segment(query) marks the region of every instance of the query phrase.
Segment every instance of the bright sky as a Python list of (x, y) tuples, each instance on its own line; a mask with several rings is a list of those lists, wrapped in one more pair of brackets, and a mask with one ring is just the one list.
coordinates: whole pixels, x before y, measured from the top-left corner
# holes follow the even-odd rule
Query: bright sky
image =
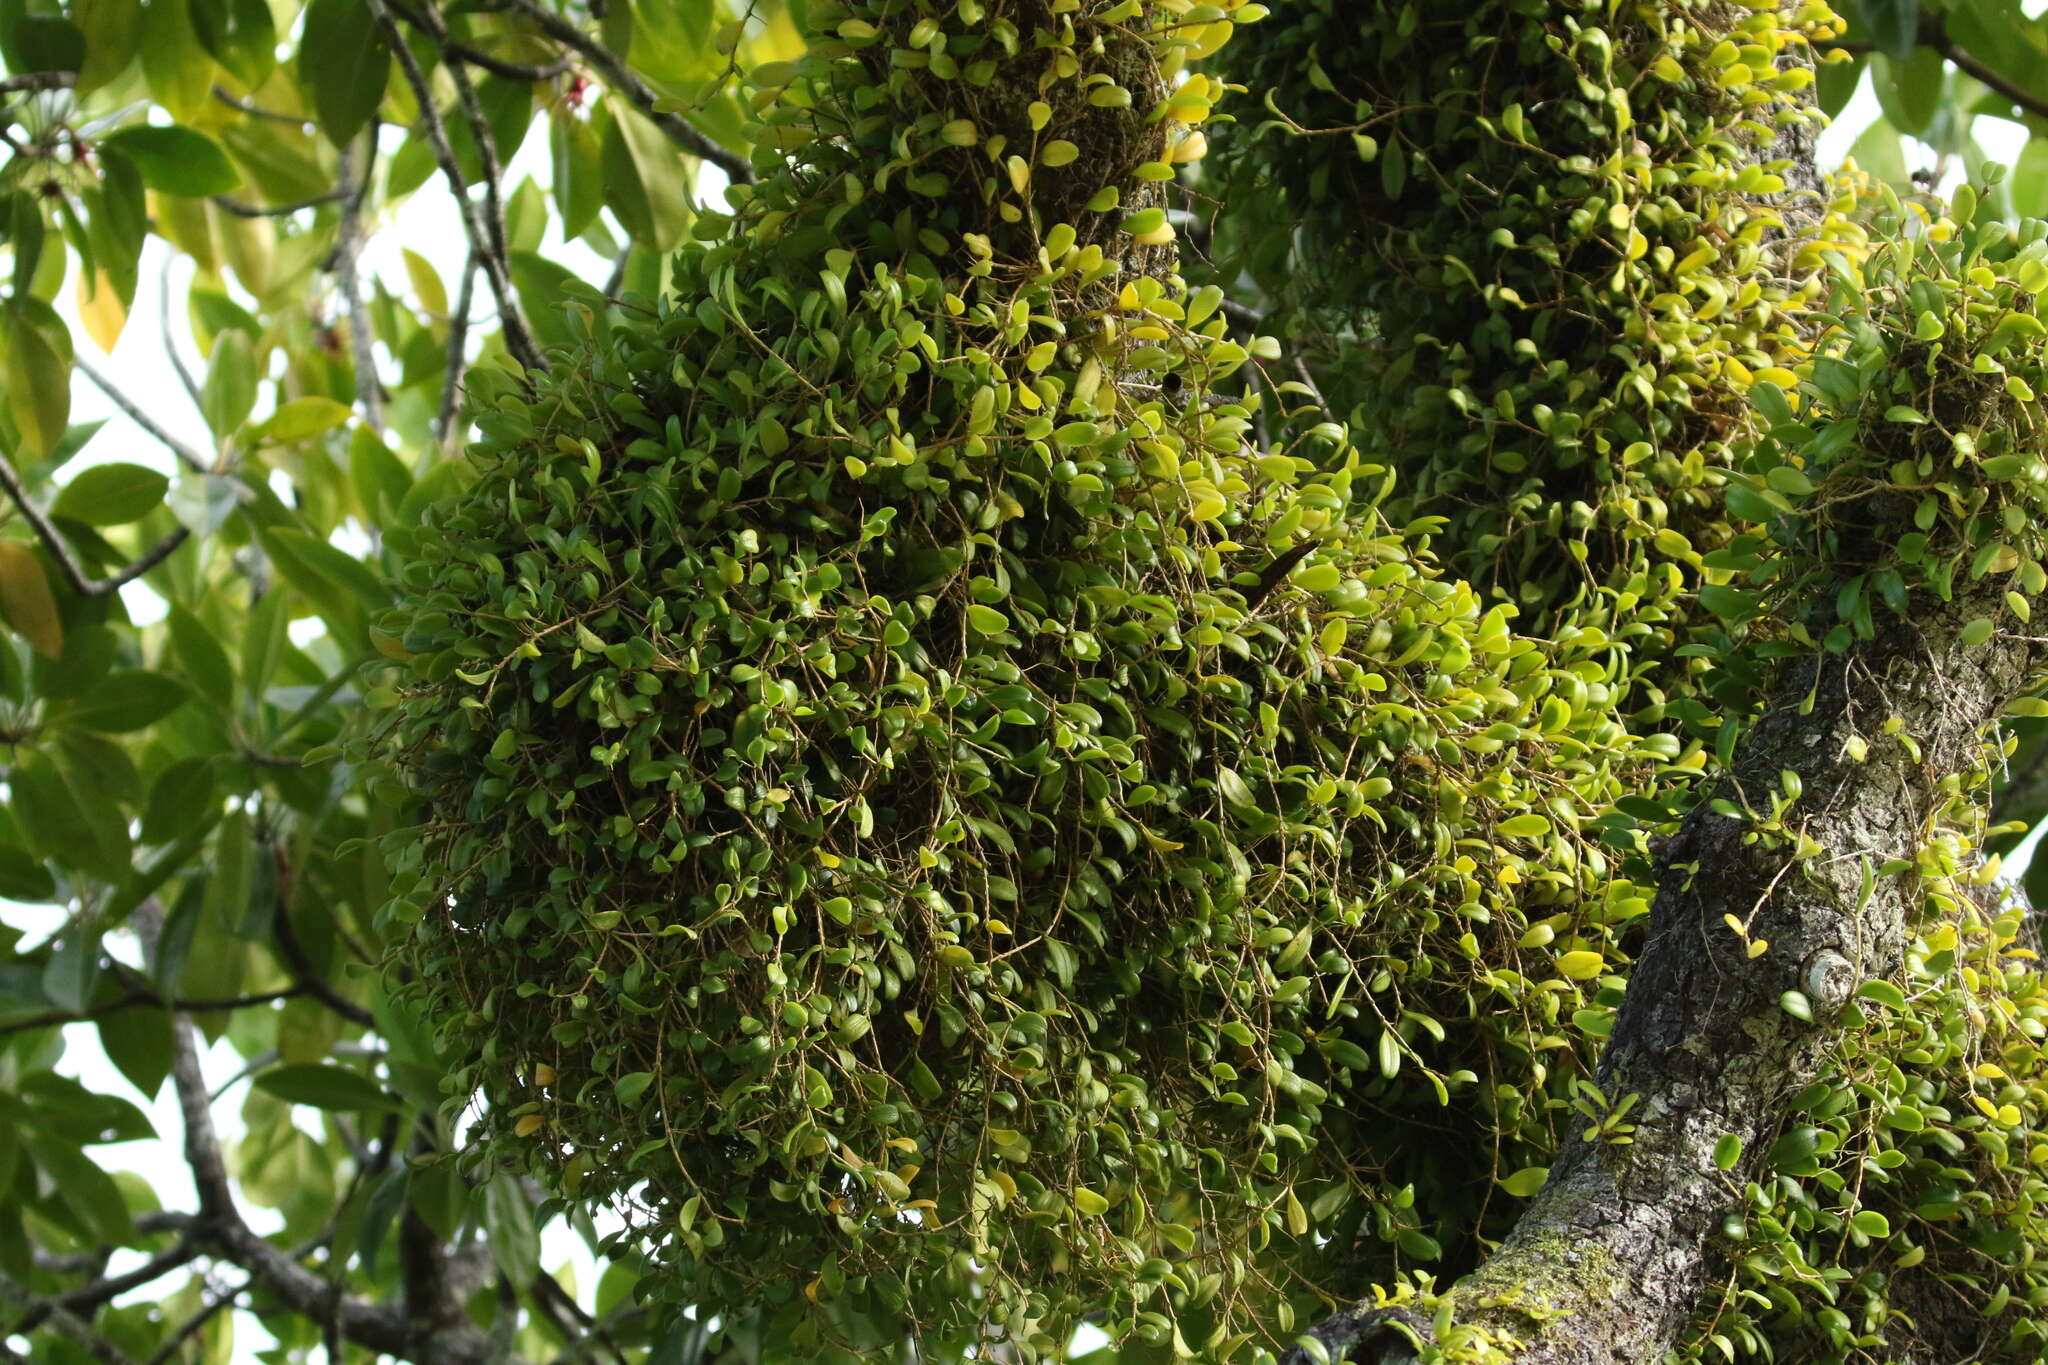
[[(152, 236), (130, 320), (111, 359), (100, 355), (76, 321), (68, 286), (59, 301), (87, 358), (173, 434), (201, 449), (211, 449), (211, 436), (164, 358), (166, 345), (176, 344), (194, 374), (205, 373), (181, 320), (173, 324), (174, 341), (159, 326), (163, 266), (168, 250)], [(135, 1171), (151, 1182), (166, 1208), (196, 1208), (195, 1192), (178, 1148), (181, 1130), (169, 1083), (155, 1097), (139, 1095), (108, 1061), (90, 1024), (65, 1029), (67, 1051), (60, 1069), (96, 1090), (123, 1095), (143, 1105), (159, 1136), (154, 1140), (96, 1148), (94, 1154), (106, 1168)], [(362, 264), (365, 277), (378, 274), (400, 291), (407, 286), (400, 248), (416, 250), (437, 268), (453, 297), (466, 251), (461, 221), (443, 182), (437, 178), (375, 227)], [(174, 461), (163, 447), (122, 414), (81, 374), (74, 383), (73, 420), (107, 417), (108, 423), (80, 457), (81, 465), (116, 459), (146, 464), (176, 476)], [(543, 1233), (543, 1265), (561, 1271), (587, 1309), (593, 1305), (598, 1265), (579, 1239), (558, 1220)], [(1860, 131), (1879, 114), (1867, 82), (1820, 142), (1822, 164), (1837, 163)], [(31, 944), (58, 930), (65, 916), (61, 907), (0, 904), (0, 920), (26, 931)], [(2026, 140), (2024, 127), (2001, 120), (1979, 119), (1978, 137), (1992, 158), (2011, 163)], [(545, 252), (599, 284), (609, 275), (609, 264), (578, 243), (564, 247), (552, 221)], [(509, 167), (508, 187), (530, 174), (545, 188), (549, 169), (544, 138), (533, 137)], [(256, 1365), (256, 1352), (274, 1344), (250, 1316), (238, 1317), (234, 1365)], [(202, 1057), (210, 1086), (225, 1086), (245, 1064), (224, 1040)], [(245, 1077), (215, 1106), (215, 1118), (230, 1149), (241, 1134), (238, 1106)], [(162, 615), (163, 603), (148, 588), (136, 583), (123, 592), (131, 614), (145, 623)], [(181, 259), (172, 270), (173, 299), (180, 307), (191, 267)], [(160, 1298), (182, 1281), (174, 1276), (135, 1293), (136, 1300)], [(243, 1209), (258, 1231), (277, 1227), (277, 1220), (264, 1209)], [(2006, 864), (2016, 878), (2022, 871), (2035, 841), (2033, 837)], [(319, 1117), (302, 1109), (295, 1116), (309, 1133), (318, 1133)], [(488, 292), (479, 280), (476, 305), (480, 318), (491, 310)], [(143, 1259), (125, 1252), (109, 1268), (117, 1273)], [(707, 198), (716, 200), (720, 177), (714, 168), (707, 173)], [(1908, 159), (1931, 165), (1932, 155), (1913, 143)], [(396, 150), (397, 130), (387, 129), (385, 155)], [(9, 1344), (24, 1352), (28, 1343), (17, 1337)]]

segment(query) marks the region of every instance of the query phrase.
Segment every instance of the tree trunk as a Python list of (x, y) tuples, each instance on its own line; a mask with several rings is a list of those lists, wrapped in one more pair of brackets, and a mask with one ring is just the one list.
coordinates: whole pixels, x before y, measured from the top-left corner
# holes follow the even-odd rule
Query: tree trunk
[[(1836, 1038), (1836, 1014), (1860, 986), (1899, 969), (1920, 887), (1915, 855), (1955, 800), (1953, 777), (1984, 766), (1984, 732), (2026, 685), (2041, 656), (2035, 642), (2009, 635), (1966, 646), (1964, 623), (2003, 614), (1995, 592), (1944, 603), (1927, 600), (1845, 652), (1788, 661), (1716, 790), (1693, 810), (1660, 858), (1656, 902), (1614, 1031), (1597, 1067), (1597, 1102), (1611, 1107), (1612, 1122), (1569, 1134), (1542, 1189), (1496, 1252), (1441, 1300), (1433, 1323), (1408, 1306), (1360, 1307), (1331, 1316), (1308, 1333), (1321, 1349), (1295, 1348), (1281, 1365), (1313, 1365), (1321, 1358), (1385, 1365), (1415, 1361), (1417, 1343), (1434, 1342), (1453, 1361), (1638, 1365), (1660, 1359), (1693, 1321), (1717, 1257), (1712, 1240), (1760, 1167), (1793, 1097), (1822, 1075)], [(1794, 121), (1751, 157), (1782, 167), (1784, 222), (1767, 240), (1792, 248), (1819, 222), (1823, 190), (1811, 128)], [(1434, 197), (1377, 196), (1373, 184), (1343, 231), (1367, 252), (1384, 228), (1390, 241), (1439, 208)], [(1975, 1357), (1980, 1323), (1937, 1311), (1915, 1315), (1929, 1365)], [(1518, 98), (1541, 108), (1532, 91), (1484, 89), (1461, 116)], [(1381, 98), (1382, 122), (1403, 112), (1391, 95)], [(1446, 15), (1446, 42), (1464, 37)], [(1485, 407), (1486, 376), (1471, 383)]]
[[(1994, 608), (1967, 598), (1899, 621), (1863, 647), (1790, 665), (1717, 794), (1764, 815), (1790, 784), (1802, 794), (1784, 811), (1782, 837), (1757, 837), (1759, 823), (1698, 806), (1665, 853), (1647, 940), (1597, 1079), (1609, 1099), (1635, 1096), (1628, 1143), (1569, 1136), (1546, 1184), (1498, 1252), (1453, 1291), (1456, 1341), (1494, 1344), (1520, 1365), (1636, 1365), (1659, 1358), (1691, 1319), (1714, 1257), (1708, 1239), (1738, 1199), (1790, 1097), (1816, 1079), (1831, 1047), (1831, 1019), (1863, 981), (1883, 978), (1900, 966), (1916, 874), (1875, 875), (1885, 862), (1912, 859), (1931, 823), (1951, 798), (1942, 781), (1979, 763), (1982, 731), (2021, 690), (2040, 654), (2032, 641), (2007, 636), (1971, 648), (1960, 641), (1963, 623)], [(1340, 1315), (1316, 1329), (1333, 1358), (1392, 1365), (1414, 1357), (1384, 1311)], [(1771, 946), (1753, 960), (1725, 917), (1731, 914)], [(1725, 1171), (1715, 1157), (1732, 1135), (1742, 1155)], [(1810, 1022), (1786, 1009), (1788, 991), (1808, 1002)], [(1802, 833), (1819, 847), (1795, 858), (1791, 840)], [(1888, 716), (1904, 722), (1893, 737), (1879, 733)], [(1863, 762), (1849, 754), (1856, 739), (1869, 746)]]

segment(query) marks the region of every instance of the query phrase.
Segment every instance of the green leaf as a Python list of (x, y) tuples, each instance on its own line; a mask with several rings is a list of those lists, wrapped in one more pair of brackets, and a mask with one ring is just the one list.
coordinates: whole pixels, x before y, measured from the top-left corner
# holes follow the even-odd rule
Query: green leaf
[(1805, 472), (1792, 465), (1778, 465), (1767, 472), (1766, 480), (1770, 487), (1780, 493), (1790, 496), (1805, 496), (1815, 491), (1815, 484)]
[(253, 1083), (255, 1087), (287, 1103), (334, 1111), (373, 1111), (401, 1113), (406, 1109), (402, 1101), (359, 1072), (332, 1064), (302, 1064), (275, 1067), (259, 1073)]
[(9, 410), (28, 447), (38, 456), (53, 455), (66, 434), (70, 408), (71, 369), (67, 349), (61, 348), (19, 304), (6, 309), (5, 330), (6, 384)]
[(201, 393), (202, 414), (216, 437), (225, 440), (237, 431), (253, 409), (261, 376), (248, 339), (240, 331), (228, 331), (217, 338)]
[(1550, 820), (1543, 815), (1531, 812), (1513, 816), (1500, 822), (1496, 828), (1496, 833), (1506, 838), (1537, 838), (1549, 833), (1552, 827)]
[(90, 1241), (115, 1246), (126, 1244), (132, 1234), (132, 1224), (126, 1203), (111, 1175), (73, 1144), (53, 1135), (40, 1133), (31, 1125), (26, 1132), (28, 1152), (58, 1201), (75, 1215), (77, 1229)]
[(1532, 1198), (1541, 1188), (1547, 1179), (1549, 1172), (1549, 1167), (1525, 1167), (1500, 1180), (1501, 1187), (1516, 1198)]
[(29, 903), (39, 903), (53, 900), (56, 895), (56, 883), (50, 872), (40, 861), (24, 850), (9, 844), (0, 844), (0, 896), (8, 900)]
[(360, 0), (312, 0), (305, 9), (298, 63), (299, 79), (311, 89), (313, 106), (320, 126), (335, 147), (347, 146), (370, 120), (383, 98), (392, 63), (384, 36), (369, 5)]
[(69, 10), (71, 19), (84, 37), (84, 56), (74, 88), (82, 96), (109, 83), (122, 72), (135, 57), (141, 43), (142, 11), (140, 0), (72, 0)]
[(1737, 1134), (1723, 1134), (1717, 1141), (1714, 1149), (1713, 1158), (1716, 1167), (1723, 1171), (1731, 1170), (1739, 1161), (1743, 1147), (1742, 1139)]
[(183, 607), (172, 605), (167, 615), (166, 622), (176, 666), (201, 698), (225, 709), (233, 693), (234, 673), (227, 652), (213, 632)]
[(217, 67), (199, 42), (190, 20), (187, 0), (145, 0), (139, 54), (151, 95), (177, 120), (193, 120), (208, 111), (213, 102), (211, 94)]
[(1910, 59), (1917, 39), (1919, 12), (1918, 0), (1862, 0), (1861, 9), (1870, 39), (1878, 50), (1893, 61), (1903, 63)]
[(381, 577), (373, 570), (327, 542), (297, 528), (281, 527), (263, 531), (260, 539), (282, 576), (320, 606), (324, 614), (335, 617), (346, 616), (365, 605), (383, 605), (389, 594)]
[(222, 147), (210, 137), (194, 129), (177, 125), (136, 125), (116, 131), (104, 140), (104, 145), (123, 154), (137, 168), (146, 187), (158, 192), (194, 198), (227, 193), (241, 185), (241, 177)]
[(551, 187), (560, 218), (561, 231), (565, 240), (575, 240), (590, 226), (603, 206), (604, 188), (600, 169), (602, 152), (600, 140), (588, 121), (559, 110), (549, 120), (552, 175)]
[(658, 252), (670, 251), (679, 243), (693, 216), (690, 200), (690, 159), (679, 155), (674, 145), (655, 125), (622, 101), (609, 101), (613, 116), (601, 135), (600, 168), (606, 201), (634, 242)]
[(333, 399), (314, 394), (293, 399), (279, 406), (275, 413), (257, 428), (256, 437), (263, 442), (286, 443), (309, 439), (345, 424), (353, 414), (349, 406)]
[(1850, 1221), (1851, 1226), (1858, 1232), (1874, 1240), (1888, 1238), (1892, 1232), (1888, 1218), (1882, 1213), (1875, 1210), (1863, 1209), (1854, 1214)]
[(45, 966), (41, 979), (42, 992), (55, 1006), (75, 1014), (83, 1013), (89, 1004), (98, 975), (101, 940), (98, 924), (94, 917), (88, 916), (74, 922), (66, 931)]
[(76, 25), (52, 15), (22, 13), (19, 4), (0, 11), (6, 20), (4, 30), (0, 32), (0, 49), (8, 66), (17, 71), (77, 72), (83, 64), (86, 55), (84, 35)]
[(145, 729), (178, 708), (191, 696), (184, 683), (166, 675), (143, 669), (123, 669), (112, 672), (80, 697), (70, 709), (62, 713), (62, 722), (73, 727), (105, 733), (125, 734)]
[(1441, 1244), (1434, 1238), (1414, 1228), (1407, 1228), (1398, 1233), (1397, 1244), (1407, 1255), (1424, 1262), (1432, 1262), (1442, 1258)]
[(211, 812), (215, 782), (212, 759), (195, 756), (178, 760), (163, 771), (152, 785), (140, 832), (142, 843), (154, 845), (166, 844), (196, 829)]
[(190, 18), (198, 43), (245, 86), (254, 89), (265, 84), (276, 64), (277, 35), (268, 0), (188, 0)]
[(153, 1099), (170, 1071), (173, 1061), (173, 1041), (171, 1018), (165, 1010), (138, 1005), (102, 1015), (97, 1022), (102, 1047), (121, 1074), (146, 1097)]
[(83, 808), (57, 765), (47, 754), (37, 749), (18, 758), (10, 772), (11, 808), (29, 845), (39, 856), (114, 882), (130, 871), (127, 826), (118, 806), (89, 791), (90, 808)]
[(1871, 61), (1873, 87), (1884, 114), (1901, 133), (1917, 137), (1926, 132), (1942, 107), (1947, 65), (1942, 54), (1931, 47), (1915, 46), (1901, 61), (1882, 54)]
[(1871, 980), (1860, 984), (1855, 993), (1856, 998), (1876, 1002), (1892, 1010), (1904, 1010), (1908, 1003), (1902, 990), (1891, 982), (1880, 980)]
[(65, 485), (49, 508), (52, 514), (96, 526), (122, 525), (137, 521), (162, 504), (170, 482), (166, 475), (137, 464), (118, 462), (92, 466), (79, 472)]
[(537, 1271), (541, 1247), (532, 1211), (519, 1178), (509, 1172), (501, 1172), (483, 1185), (483, 1221), (490, 1252), (499, 1269), (521, 1290), (530, 1285)]
[(564, 288), (577, 280), (574, 273), (536, 253), (514, 252), (510, 258), (510, 269), (521, 307), (538, 339), (548, 348), (574, 348), (576, 339), (567, 322)]
[(1966, 647), (1974, 647), (1982, 644), (1989, 640), (1994, 632), (1994, 624), (1989, 618), (1979, 617), (1968, 622), (1959, 633), (1959, 642)]

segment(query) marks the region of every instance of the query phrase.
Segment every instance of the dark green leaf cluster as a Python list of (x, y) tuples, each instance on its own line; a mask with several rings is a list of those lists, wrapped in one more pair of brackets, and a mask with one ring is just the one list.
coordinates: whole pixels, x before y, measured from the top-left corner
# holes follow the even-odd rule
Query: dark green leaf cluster
[[(1539, 644), (1429, 562), (1430, 520), (1396, 530), (1376, 510), (1388, 477), (1327, 423), (1278, 450), (1250, 446), (1257, 409), (1226, 396), (1250, 349), (1228, 337), (1217, 292), (1174, 275), (1161, 184), (1214, 87), (1170, 77), (1229, 34), (1223, 10), (1164, 4), (861, 5), (833, 10), (765, 121), (788, 158), (676, 263), (676, 297), (617, 323), (580, 309), (582, 348), (545, 378), (500, 382), (483, 397), (474, 484), (401, 545), (411, 563), (391, 636), (411, 661), (382, 750), (425, 819), (387, 842), (422, 992), (463, 1056), (455, 1103), (480, 1093), (491, 1153), (543, 1169), (567, 1196), (612, 1199), (672, 1269), (665, 1293), (719, 1311), (764, 1308), (776, 1340), (859, 1352), (882, 1322), (1046, 1352), (1086, 1310), (1137, 1339), (1229, 1354), (1315, 1300), (1297, 1276), (1332, 1238), (1383, 1273), (1445, 1253), (1470, 1261), (1480, 1212), (1529, 1193), (1584, 1047), (1611, 1025), (1622, 929), (1648, 907), (1600, 844), (1633, 838), (1595, 816), (1679, 750), (1666, 736), (1633, 741), (1615, 718), (1610, 640), (1595, 628)], [(1455, 1125), (1473, 1141), (1418, 1151), (1387, 1114)], [(1418, 1185), (1465, 1190), (1418, 1207)]]
[(1724, 537), (1719, 491), (1730, 443), (1744, 432), (1750, 376), (1797, 359), (1817, 246), (1855, 229), (1832, 221), (1816, 243), (1814, 183), (1786, 184), (1816, 118), (1800, 94), (1813, 78), (1807, 43), (1840, 23), (1822, 6), (1627, 5), (1494, 3), (1448, 7), (1303, 0), (1248, 31), (1226, 60), (1230, 77), (1262, 93), (1277, 120), (1246, 113), (1218, 142), (1225, 274), (1249, 270), (1336, 405), (1382, 436), (1406, 512), (1445, 515), (1459, 570), (1550, 619), (1603, 623), (1650, 649), (1684, 642), (1685, 568)]

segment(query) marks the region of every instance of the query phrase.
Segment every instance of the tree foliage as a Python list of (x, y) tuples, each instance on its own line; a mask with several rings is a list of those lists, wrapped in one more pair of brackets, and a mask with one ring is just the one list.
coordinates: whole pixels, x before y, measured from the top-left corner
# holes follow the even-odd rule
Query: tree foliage
[[(1974, 729), (2037, 677), (2047, 247), (2032, 143), (2009, 174), (1982, 164), (1971, 120), (2033, 111), (2048, 39), (2009, 4), (1474, 4), (1041, 0), (431, 4), (428, 0), (11, 0), (0, 8), (8, 113), (0, 566), (0, 717), (9, 745), (0, 894), (52, 910), (0, 948), (0, 1321), (50, 1361), (223, 1359), (252, 1314), (289, 1358), (771, 1360), (1058, 1358), (1089, 1324), (1102, 1362), (1270, 1360), (1341, 1303), (1399, 1310), (1325, 1322), (1324, 1343), (1394, 1320), (1450, 1360), (1504, 1360), (1623, 1299), (1611, 1267), (1544, 1280), (1553, 1210), (1610, 1180), (1714, 1220), (1668, 1305), (1682, 1359), (2036, 1359), (2042, 1348), (2042, 993), (2022, 909), (1977, 849), (2032, 825), (2036, 700), (1980, 747)], [(168, 355), (210, 438), (185, 442), (98, 363), (163, 259), (192, 267)], [(171, 1210), (92, 1151), (151, 1131), (131, 1100), (79, 1083), (64, 1043), (84, 1026), (143, 1097), (174, 1093), (199, 1207)], [(456, 187), (465, 258), (451, 279), (415, 250), (388, 279), (364, 248), (431, 183)], [(1815, 174), (1812, 137), (1866, 69), (1885, 112), (1842, 177)], [(1666, 986), (1705, 1028), (1735, 1000), (1726, 1056), (1639, 1064)], [(163, 440), (164, 458), (106, 452), (70, 410), (75, 372)], [(544, 1226), (578, 1229), (608, 1267), (581, 1301), (540, 1265)], [(1943, 200), (1909, 177), (1902, 132), (1975, 178)], [(226, 1039), (250, 1084), (209, 1094), (200, 1040)], [(608, 280), (577, 280), (565, 241), (614, 262)], [(508, 169), (546, 144), (545, 187)]]

